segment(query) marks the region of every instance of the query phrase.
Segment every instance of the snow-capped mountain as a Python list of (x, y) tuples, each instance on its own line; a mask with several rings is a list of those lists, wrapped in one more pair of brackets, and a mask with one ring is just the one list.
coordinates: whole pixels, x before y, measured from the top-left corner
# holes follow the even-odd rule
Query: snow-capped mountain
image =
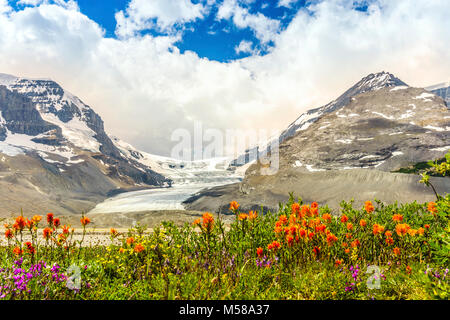
[[(382, 72), (370, 74), (362, 79), (336, 99), (321, 107), (309, 110), (302, 114), (283, 131), (279, 136), (274, 138), (279, 140), (279, 144), (296, 134), (297, 132), (306, 130), (323, 115), (330, 113), (341, 108), (350, 102), (353, 96), (366, 92), (377, 91), (383, 88), (404, 88), (408, 87), (407, 84), (388, 72)], [(233, 167), (248, 163), (249, 155), (257, 149), (257, 153), (262, 155), (271, 150), (265, 150), (273, 143), (269, 140), (265, 145), (257, 146), (248, 150), (242, 155), (232, 162)]]
[[(99, 199), (106, 196), (111, 190), (155, 186), (169, 186), (171, 181), (155, 171), (149, 166), (123, 155), (106, 133), (101, 117), (78, 98), (65, 90), (54, 81), (46, 79), (26, 79), (0, 73), (0, 154), (2, 162), (0, 166), (0, 186), (15, 188), (20, 185), (31, 190), (21, 192), (38, 192), (48, 197), (50, 203), (55, 204), (56, 208), (72, 212), (92, 207), (92, 200), (81, 206), (77, 205), (86, 198)], [(77, 199), (75, 204), (64, 204), (62, 209), (57, 199), (65, 198), (70, 200), (71, 196)]]
[[(441, 158), (450, 150), (450, 111), (442, 97), (424, 89), (410, 87), (393, 75), (384, 72), (367, 76), (338, 98), (325, 106), (304, 113), (284, 131), (280, 138), (278, 170), (269, 175), (261, 163), (254, 163), (247, 169), (242, 183), (220, 188), (213, 188), (185, 201), (187, 208), (194, 210), (227, 211), (226, 204), (232, 200), (238, 201), (244, 210), (253, 210), (262, 204), (270, 209), (276, 209), (279, 202), (287, 201), (288, 192), (293, 192), (307, 202), (315, 201), (338, 210), (340, 201), (354, 197), (356, 205), (363, 204), (366, 200), (375, 198), (386, 202), (431, 201), (435, 198), (434, 192), (419, 183), (418, 175), (410, 175), (396, 172), (400, 169), (408, 168), (420, 162)], [(433, 183), (440, 194), (450, 191), (450, 179), (434, 177)]]

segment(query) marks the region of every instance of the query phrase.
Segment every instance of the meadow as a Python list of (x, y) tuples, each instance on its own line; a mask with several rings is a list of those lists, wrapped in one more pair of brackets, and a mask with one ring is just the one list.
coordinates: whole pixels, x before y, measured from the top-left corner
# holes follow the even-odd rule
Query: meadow
[[(355, 207), (352, 201), (342, 202), (340, 212), (333, 215), (327, 206), (320, 206), (315, 202), (308, 204), (291, 196), (287, 203), (281, 204), (278, 211), (264, 214), (255, 211), (241, 212), (238, 202), (230, 202), (230, 210), (233, 214), (233, 222), (225, 227), (222, 216), (204, 213), (202, 217), (178, 227), (172, 222), (164, 222), (148, 233), (146, 226), (138, 224), (125, 232), (110, 229), (110, 243), (105, 245), (84, 244), (87, 227), (92, 222), (88, 216), (81, 216), (82, 238), (74, 238), (74, 229), (66, 225), (52, 213), (30, 217), (19, 216), (5, 225), (7, 245), (0, 247), (0, 299), (98, 300), (103, 299), (167, 299), (171, 300), (238, 299), (417, 299), (449, 299), (450, 229), (450, 195), (437, 195), (436, 201), (427, 203), (385, 204), (378, 200), (368, 201), (361, 207)], [(445, 175), (449, 171), (450, 155), (445, 163), (435, 163), (435, 169)], [(422, 173), (422, 182), (431, 186), (427, 173)]]

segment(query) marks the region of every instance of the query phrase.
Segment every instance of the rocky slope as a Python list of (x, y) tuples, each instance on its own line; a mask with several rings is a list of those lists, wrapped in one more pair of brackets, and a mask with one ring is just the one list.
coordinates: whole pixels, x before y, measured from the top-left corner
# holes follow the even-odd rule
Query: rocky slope
[[(287, 199), (287, 193), (292, 191), (307, 200), (314, 201), (330, 205), (336, 210), (340, 201), (355, 197), (356, 203), (361, 204), (364, 200), (376, 198), (389, 202), (397, 200), (401, 202), (416, 200), (427, 201), (433, 199), (433, 192), (418, 184), (419, 177), (390, 173), (403, 167), (419, 162), (441, 157), (450, 149), (450, 111), (442, 98), (424, 89), (408, 87), (405, 83), (388, 73), (384, 72), (365, 77), (336, 100), (320, 108), (314, 109), (303, 114), (284, 131), (280, 137), (279, 158), (279, 170), (270, 176), (261, 174), (261, 165), (257, 163), (249, 167), (242, 183), (206, 191), (186, 201), (188, 209), (205, 210), (217, 210), (224, 207), (229, 200), (237, 200), (252, 208), (262, 203), (270, 208), (276, 208), (278, 203)], [(450, 192), (450, 179), (436, 178), (434, 181), (440, 192)]]
[(66, 214), (87, 211), (113, 191), (117, 189), (142, 188), (170, 185), (171, 181), (155, 171), (149, 166), (129, 158), (118, 148), (105, 132), (102, 118), (79, 99), (62, 88), (54, 81), (43, 79), (25, 79), (0, 73), (0, 187), (2, 191), (0, 198), (3, 204), (0, 209), (0, 216), (8, 215), (23, 208), (28, 211), (37, 211), (50, 210)]

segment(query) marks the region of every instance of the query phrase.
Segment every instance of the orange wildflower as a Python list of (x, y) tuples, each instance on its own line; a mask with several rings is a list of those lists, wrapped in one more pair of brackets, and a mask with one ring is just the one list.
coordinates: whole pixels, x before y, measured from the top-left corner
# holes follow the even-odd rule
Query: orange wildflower
[(330, 233), (330, 234), (327, 235), (327, 239), (326, 240), (329, 246), (330, 244), (330, 246), (334, 243), (339, 239), (334, 235)]
[(110, 234), (112, 237), (116, 237), (118, 235), (118, 231), (116, 229), (112, 228), (110, 230)]
[(258, 256), (258, 257), (262, 257), (263, 253), (263, 249), (260, 247), (258, 247), (256, 251), (256, 252)]
[(365, 227), (367, 224), (366, 220), (362, 219), (361, 219), (359, 223), (361, 227)]
[(280, 223), (283, 225), (287, 224), (288, 223), (288, 219), (287, 219), (286, 215), (281, 215), (279, 218)]
[(342, 264), (343, 260), (342, 259), (338, 259), (335, 261), (335, 265), (336, 267)]
[(396, 232), (398, 236), (402, 236), (406, 234), (410, 228), (411, 227), (407, 224), (397, 224), (396, 228)]
[(230, 201), (230, 205), (229, 209), (232, 211), (236, 211), (239, 207), (240, 206), (236, 201), (232, 201), (231, 203)]
[(332, 218), (332, 216), (330, 214), (326, 213), (322, 215), (322, 218), (325, 222), (330, 223)]
[(26, 221), (24, 217), (22, 216), (20, 216), (16, 218), (15, 223), (13, 226), (16, 230), (23, 230), (26, 224)]
[(32, 220), (35, 224), (39, 223), (42, 219), (42, 216), (36, 215), (35, 214), (32, 218)]
[(126, 241), (127, 245), (130, 245), (134, 243), (135, 241), (133, 237), (128, 237)]
[(53, 223), (55, 227), (59, 227), (60, 225), (60, 219), (59, 218), (55, 218), (53, 221)]
[(394, 220), (392, 221), (399, 222), (403, 221), (403, 216), (400, 214), (394, 214), (392, 218)]
[(390, 245), (394, 243), (394, 242), (393, 238), (389, 237), (387, 237), (385, 241), (386, 243), (386, 244)]
[(48, 240), (51, 236), (53, 232), (54, 231), (50, 228), (46, 227), (45, 229), (44, 227), (43, 234), (44, 239)]
[(293, 203), (291, 206), (291, 212), (292, 214), (296, 214), (300, 213), (300, 204), (298, 203)]
[(47, 222), (49, 226), (53, 225), (54, 215), (53, 213), (47, 213)]
[(250, 211), (248, 217), (249, 215), (249, 219), (251, 220), (255, 220), (256, 219), (258, 215), (257, 211)]
[(313, 250), (314, 253), (316, 257), (320, 254), (320, 252), (321, 248), (316, 246), (315, 246)]
[(304, 238), (305, 236), (306, 238), (307, 232), (305, 229), (301, 228), (300, 227), (298, 234), (299, 232), (300, 237)]
[(351, 247), (358, 247), (360, 245), (360, 241), (357, 239), (356, 239), (351, 243)]
[(348, 217), (344, 214), (345, 215), (342, 215), (340, 220), (341, 220), (342, 223), (346, 223), (348, 221)]
[(417, 232), (419, 235), (423, 235), (425, 231), (424, 228), (420, 227), (421, 228), (418, 228)]
[(13, 238), (13, 233), (11, 229), (6, 229), (5, 233), (5, 237), (6, 239), (10, 239)]
[(406, 272), (409, 274), (411, 274), (412, 270), (412, 268), (408, 265), (406, 268)]
[(347, 222), (347, 230), (352, 230), (353, 228), (353, 224), (349, 222), (348, 224)]
[(348, 243), (347, 242), (343, 242), (342, 245), (345, 249), (348, 245)]
[(32, 244), (31, 242), (26, 242), (25, 244), (27, 247), (28, 252), (33, 255), (35, 253), (35, 249)]
[(134, 250), (135, 252), (139, 253), (145, 250), (145, 248), (142, 244), (138, 243), (134, 248)]
[(434, 214), (437, 213), (436, 203), (434, 202), (429, 202), (427, 206), (428, 211)]
[(375, 235), (380, 234), (384, 232), (384, 226), (382, 226), (378, 224), (374, 224), (373, 229), (373, 234)]
[(366, 201), (365, 204), (365, 211), (368, 213), (372, 213), (374, 211), (374, 207), (371, 201)]
[(313, 202), (312, 204), (311, 202), (311, 208), (317, 209), (319, 206), (317, 202)]
[(351, 239), (352, 238), (352, 234), (348, 233), (346, 233), (346, 237), (347, 239)]
[(385, 232), (385, 235), (387, 238), (392, 237), (392, 232), (388, 230)]
[(239, 218), (238, 218), (240, 221), (247, 220), (249, 216), (247, 215), (249, 214), (241, 213), (243, 214), (239, 214)]
[(350, 248), (349, 250), (348, 248), (344, 250), (346, 254), (350, 253)]
[(400, 253), (400, 248), (396, 247), (393, 249), (393, 253), (396, 255), (399, 255)]
[(424, 228), (428, 230), (430, 227), (430, 225), (426, 224), (425, 223)]
[(62, 225), (62, 230), (63, 234), (69, 234), (69, 226), (65, 225), (63, 227)]
[(201, 221), (201, 218), (198, 218), (194, 220), (193, 225), (200, 225)]
[(292, 236), (293, 235), (287, 235), (286, 237), (286, 241), (290, 247), (291, 246), (292, 246), (294, 239)]
[(214, 223), (214, 219), (212, 214), (208, 212), (207, 212), (203, 214), (202, 219), (203, 220), (202, 223), (203, 228), (205, 228), (208, 232), (212, 230)]
[(306, 216), (310, 216), (310, 210), (309, 206), (305, 205), (304, 204), (301, 208), (300, 215), (302, 218)]
[(324, 232), (326, 228), (326, 226), (322, 224), (321, 224), (317, 226), (316, 227), (315, 229), (317, 233), (318, 232), (324, 233)]
[(80, 220), (81, 224), (84, 226), (85, 226), (91, 222), (91, 220), (87, 217), (82, 217)]
[(13, 250), (13, 253), (17, 255), (22, 255), (23, 252), (21, 248), (17, 247), (16, 246)]

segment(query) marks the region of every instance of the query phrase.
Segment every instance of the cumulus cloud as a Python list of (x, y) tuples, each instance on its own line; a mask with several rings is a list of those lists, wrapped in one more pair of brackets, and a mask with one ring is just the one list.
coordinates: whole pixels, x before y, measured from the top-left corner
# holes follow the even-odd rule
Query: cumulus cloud
[(279, 31), (280, 23), (278, 20), (271, 19), (260, 13), (254, 14), (250, 13), (248, 9), (241, 6), (237, 0), (225, 0), (220, 6), (218, 10), (217, 17), (218, 20), (225, 20), (232, 19), (235, 26), (242, 29), (249, 28), (254, 32), (256, 38), (257, 38), (264, 44), (274, 39)]
[[(386, 0), (371, 1), (367, 12), (354, 10), (353, 1), (335, 0), (314, 2), (299, 12), (285, 30), (279, 32), (273, 37), (274, 47), (269, 54), (223, 63), (201, 58), (191, 50), (181, 53), (174, 44), (182, 37), (178, 33), (159, 37), (138, 35), (115, 39), (106, 37), (102, 28), (79, 11), (77, 6), (44, 3), (36, 7), (27, 7), (16, 12), (9, 8), (6, 1), (0, 1), (0, 72), (29, 77), (50, 77), (78, 96), (102, 116), (107, 131), (148, 152), (169, 155), (176, 142), (171, 142), (171, 133), (180, 127), (192, 131), (194, 121), (202, 121), (204, 128), (231, 129), (261, 128), (282, 130), (302, 112), (329, 102), (368, 73), (385, 70), (391, 72), (410, 85), (421, 87), (448, 80), (450, 72), (450, 21), (448, 17), (450, 3), (445, 0), (390, 1)], [(223, 10), (222, 16), (235, 17), (234, 8), (227, 16)], [(167, 19), (167, 25), (182, 18)]]
[(119, 11), (116, 15), (117, 24), (116, 33), (118, 36), (125, 37), (132, 36), (141, 30), (157, 28), (159, 31), (168, 32), (173, 31), (173, 26), (177, 24), (183, 24), (203, 17), (207, 7), (200, 3), (193, 4), (190, 0), (179, 0), (175, 1), (159, 0), (147, 1), (149, 0), (131, 0), (125, 11)]
[(290, 8), (292, 4), (298, 1), (299, 0), (279, 0), (277, 6), (280, 7), (285, 7)]
[(255, 53), (255, 51), (253, 48), (253, 42), (245, 40), (242, 40), (239, 44), (239, 45), (235, 47), (235, 50), (236, 54), (245, 53)]

